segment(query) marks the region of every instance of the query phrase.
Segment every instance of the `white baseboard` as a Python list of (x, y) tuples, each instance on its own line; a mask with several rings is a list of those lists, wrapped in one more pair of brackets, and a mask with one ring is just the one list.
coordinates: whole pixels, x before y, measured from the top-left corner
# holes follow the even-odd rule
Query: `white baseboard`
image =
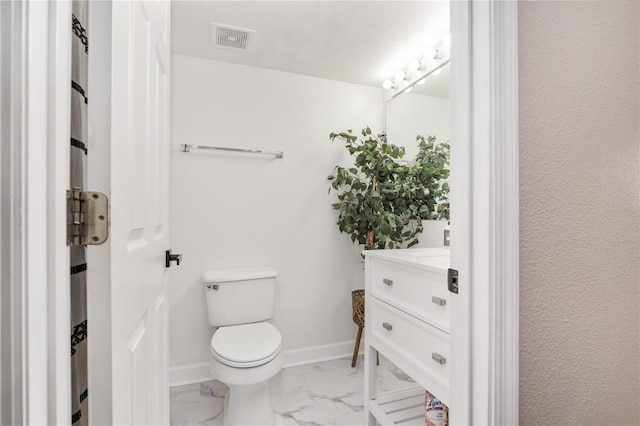
[(193, 364), (169, 368), (169, 386), (173, 387), (186, 385), (214, 380), (214, 378), (209, 369), (209, 362)]
[[(348, 341), (331, 344), (295, 349), (286, 350), (283, 352), (284, 356), (284, 368), (338, 359), (352, 356), (355, 342), (353, 341)], [(363, 346), (361, 343), (361, 351)]]
[[(283, 351), (284, 359), (284, 368), (350, 357), (353, 355), (354, 340), (332, 344), (288, 350)], [(209, 362), (193, 364), (169, 368), (169, 386), (173, 387), (209, 381), (214, 379), (209, 369)]]

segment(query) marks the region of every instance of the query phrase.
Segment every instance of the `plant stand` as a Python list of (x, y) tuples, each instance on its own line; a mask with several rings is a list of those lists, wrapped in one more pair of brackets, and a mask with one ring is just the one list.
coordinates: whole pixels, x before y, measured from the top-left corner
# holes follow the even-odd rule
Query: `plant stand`
[[(354, 322), (358, 327), (357, 335), (352, 359), (351, 368), (355, 367), (361, 341), (362, 333), (365, 323), (365, 318), (364, 314), (365, 304), (364, 289), (352, 291), (352, 317)], [(377, 365), (379, 365), (379, 357), (377, 354)]]
[(352, 317), (355, 324), (358, 325), (358, 330), (355, 344), (351, 366), (352, 368), (356, 366), (356, 361), (360, 345), (362, 333), (365, 324), (364, 309), (364, 289), (352, 291)]

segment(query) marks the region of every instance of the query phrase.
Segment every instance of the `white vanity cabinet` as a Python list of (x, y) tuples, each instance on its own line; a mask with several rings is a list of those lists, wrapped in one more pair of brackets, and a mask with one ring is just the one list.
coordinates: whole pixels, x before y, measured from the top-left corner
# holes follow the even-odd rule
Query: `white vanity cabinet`
[[(450, 368), (451, 338), (450, 329), (451, 307), (450, 299), (453, 294), (448, 291), (447, 276), (450, 260), (448, 249), (433, 248), (429, 249), (379, 250), (365, 251), (365, 421), (370, 425), (408, 424), (425, 425), (424, 408), (425, 390), (429, 391), (445, 404), (450, 407)], [(417, 384), (414, 388), (378, 394), (376, 386), (376, 350), (412, 378)]]

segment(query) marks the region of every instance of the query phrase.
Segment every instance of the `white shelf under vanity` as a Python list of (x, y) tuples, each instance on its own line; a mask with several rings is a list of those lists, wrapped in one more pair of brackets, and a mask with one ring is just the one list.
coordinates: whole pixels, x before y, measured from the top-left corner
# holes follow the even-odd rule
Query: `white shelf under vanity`
[[(446, 404), (450, 407), (450, 386), (451, 376), (449, 359), (452, 337), (450, 327), (451, 308), (447, 274), (450, 262), (449, 250), (445, 248), (378, 250), (365, 251), (365, 389), (365, 423), (371, 425), (390, 425), (394, 424), (425, 425), (424, 411), (425, 389)], [(393, 392), (377, 392), (376, 350), (417, 382), (415, 387)]]

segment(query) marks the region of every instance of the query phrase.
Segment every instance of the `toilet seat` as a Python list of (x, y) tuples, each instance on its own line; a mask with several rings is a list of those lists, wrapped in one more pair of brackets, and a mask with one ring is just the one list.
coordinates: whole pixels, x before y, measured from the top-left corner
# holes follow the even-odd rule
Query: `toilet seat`
[(231, 367), (240, 368), (248, 368), (263, 365), (274, 359), (280, 351), (281, 345), (281, 334), (277, 328), (266, 322), (255, 323), (221, 327), (215, 332), (211, 340), (211, 351), (216, 360)]

